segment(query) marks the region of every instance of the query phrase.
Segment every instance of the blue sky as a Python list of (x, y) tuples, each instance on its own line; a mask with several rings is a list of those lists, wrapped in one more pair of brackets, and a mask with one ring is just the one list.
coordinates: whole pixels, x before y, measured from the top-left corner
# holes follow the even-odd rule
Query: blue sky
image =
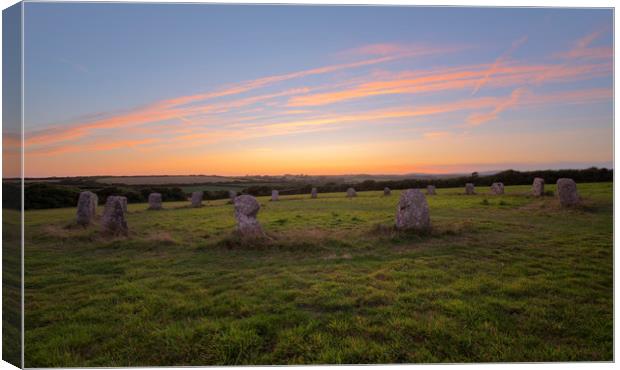
[[(446, 172), (511, 167), (523, 169), (568, 166), (610, 165), (612, 158), (612, 11), (603, 9), (441, 8), (414, 7), (248, 6), (194, 4), (25, 3), (25, 111), (27, 168), (30, 176), (117, 174), (221, 174)], [(540, 146), (539, 156), (533, 156), (529, 146)]]

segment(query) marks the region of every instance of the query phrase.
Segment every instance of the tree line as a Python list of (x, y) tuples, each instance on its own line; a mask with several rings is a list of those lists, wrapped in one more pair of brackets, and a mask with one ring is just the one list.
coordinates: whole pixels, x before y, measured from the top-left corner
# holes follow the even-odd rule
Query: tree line
[[(590, 182), (606, 182), (613, 181), (613, 170), (593, 167), (588, 169), (576, 170), (569, 169), (563, 170), (551, 170), (525, 171), (507, 170), (492, 175), (480, 176), (476, 171), (468, 176), (434, 179), (412, 179), (377, 181), (369, 180), (358, 183), (336, 183), (332, 182), (315, 186), (308, 184), (292, 187), (274, 187), (283, 195), (303, 194), (310, 193), (312, 187), (317, 187), (318, 193), (345, 192), (347, 188), (353, 187), (358, 191), (377, 191), (382, 190), (386, 187), (393, 189), (425, 188), (429, 185), (433, 185), (439, 188), (447, 188), (462, 187), (467, 183), (472, 183), (476, 186), (489, 186), (495, 182), (501, 182), (505, 185), (531, 185), (535, 177), (544, 178), (546, 184), (555, 184), (558, 178), (571, 178), (579, 183)], [(247, 188), (244, 192), (256, 196), (265, 196), (271, 194), (271, 187), (261, 185)]]
[[(478, 186), (489, 186), (494, 182), (502, 182), (506, 185), (530, 185), (537, 176), (543, 178), (546, 184), (554, 184), (560, 177), (573, 178), (577, 183), (590, 182), (606, 182), (613, 181), (613, 170), (593, 167), (588, 169), (576, 170), (567, 169), (563, 170), (521, 171), (509, 170), (490, 175), (481, 176), (475, 172), (468, 176), (434, 179), (410, 179), (381, 181), (369, 180), (357, 183), (343, 183), (329, 182), (322, 184), (303, 183), (295, 182), (290, 184), (264, 185), (252, 185), (243, 189), (242, 193), (258, 196), (268, 196), (275, 188), (282, 195), (309, 194), (314, 186), (320, 193), (343, 192), (349, 187), (353, 187), (358, 191), (373, 191), (382, 190), (386, 187), (393, 189), (424, 188), (428, 185), (433, 185), (439, 188), (461, 187), (470, 182)], [(153, 192), (161, 193), (164, 201), (185, 201), (189, 195), (180, 186), (128, 186), (104, 185), (90, 181), (88, 182), (68, 184), (43, 182), (27, 183), (24, 190), (25, 198), (24, 209), (40, 209), (70, 207), (76, 206), (80, 191), (90, 190), (97, 194), (100, 204), (104, 204), (108, 195), (119, 195), (126, 196), (129, 203), (143, 203), (148, 201), (148, 195)], [(3, 208), (19, 209), (21, 193), (19, 183), (6, 180), (3, 184)], [(228, 190), (204, 191), (204, 199), (208, 200), (225, 199), (229, 197)]]

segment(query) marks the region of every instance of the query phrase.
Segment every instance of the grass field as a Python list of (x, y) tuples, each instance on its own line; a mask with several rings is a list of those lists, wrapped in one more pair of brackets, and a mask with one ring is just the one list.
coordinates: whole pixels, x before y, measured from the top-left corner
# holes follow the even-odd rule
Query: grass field
[(213, 184), (203, 185), (188, 185), (180, 186), (182, 190), (186, 193), (190, 193), (196, 191), (227, 191), (231, 190), (235, 191), (239, 193), (243, 191), (244, 189), (248, 187), (248, 184), (238, 184), (222, 183), (218, 185)]
[(165, 203), (166, 211), (145, 211), (145, 204), (129, 204), (130, 237), (110, 240), (99, 237), (98, 226), (83, 230), (71, 226), (75, 209), (26, 211), (25, 288), (25, 363), (26, 367), (252, 364), (537, 361), (613, 360), (613, 219), (612, 183), (577, 184), (585, 205), (577, 209), (562, 210), (553, 196), (539, 199), (528, 196), (530, 186), (508, 186), (504, 196), (464, 196), (461, 189), (438, 189), (438, 196), (428, 197), (434, 229), (430, 235), (420, 236), (394, 232), (392, 228), (399, 191), (386, 198), (378, 192), (363, 192), (350, 201), (341, 194), (322, 194), (314, 201), (305, 196), (284, 197), (277, 203), (262, 197), (259, 218), (271, 239), (247, 245), (230, 235), (234, 229), (233, 206), (219, 200), (199, 209), (185, 208), (186, 203)]

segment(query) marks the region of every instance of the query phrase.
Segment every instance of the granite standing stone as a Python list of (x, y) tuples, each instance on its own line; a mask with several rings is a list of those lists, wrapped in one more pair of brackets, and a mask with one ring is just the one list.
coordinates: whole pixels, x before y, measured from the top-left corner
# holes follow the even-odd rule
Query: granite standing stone
[(316, 199), (318, 196), (318, 192), (317, 188), (312, 188), (311, 193), (311, 197), (312, 199)]
[(492, 194), (496, 195), (500, 195), (504, 194), (504, 184), (500, 182), (496, 182), (491, 185), (491, 190)]
[(102, 234), (115, 236), (124, 235), (124, 236), (128, 235), (128, 226), (125, 217), (126, 213), (123, 208), (123, 202), (120, 196), (111, 196), (106, 199), (106, 204), (101, 222), (102, 230)]
[(80, 193), (77, 206), (77, 222), (79, 225), (86, 226), (90, 225), (94, 220), (96, 213), (96, 209), (98, 200), (97, 195), (89, 191), (85, 191)]
[(573, 206), (579, 204), (580, 200), (577, 191), (577, 187), (575, 181), (571, 179), (567, 178), (561, 178), (557, 180), (557, 191), (561, 206)]
[(351, 187), (347, 189), (346, 196), (349, 198), (355, 197), (357, 196), (356, 192), (354, 188)]
[(279, 191), (277, 190), (272, 190), (271, 199), (271, 201), (278, 201), (279, 199)]
[(396, 220), (396, 225), (397, 229), (406, 230), (408, 229), (421, 231), (430, 229), (430, 216), (428, 204), (425, 196), (419, 189), (409, 189), (401, 194), (399, 203), (397, 207)]
[(545, 182), (543, 178), (538, 177), (534, 179), (532, 187), (532, 194), (535, 196), (543, 196), (544, 194), (544, 188)]
[(162, 208), (162, 195), (159, 193), (150, 193), (149, 196), (148, 200), (149, 204), (149, 209), (152, 210), (161, 210)]
[(260, 209), (260, 204), (253, 196), (249, 195), (240, 195), (234, 199), (235, 211), (235, 218), (237, 222), (237, 231), (244, 237), (255, 237), (264, 235), (262, 228), (256, 217)]
[(204, 195), (203, 191), (194, 191), (196, 192), (192, 192), (191, 201), (191, 206), (194, 207), (200, 207), (202, 206), (203, 196)]
[(391, 194), (391, 189), (389, 187), (385, 187), (384, 190), (384, 196), (390, 196)]
[(111, 195), (113, 196), (109, 196), (106, 198), (106, 202), (104, 206), (104, 213), (105, 213), (107, 209), (113, 205), (113, 202), (118, 200), (121, 204), (123, 211), (123, 212), (127, 213), (128, 212), (127, 207), (127, 198), (124, 196), (119, 196)]
[(428, 185), (427, 188), (427, 195), (436, 195), (436, 187), (433, 185)]
[(465, 194), (468, 195), (474, 195), (475, 193), (475, 188), (473, 183), (467, 183), (465, 187)]

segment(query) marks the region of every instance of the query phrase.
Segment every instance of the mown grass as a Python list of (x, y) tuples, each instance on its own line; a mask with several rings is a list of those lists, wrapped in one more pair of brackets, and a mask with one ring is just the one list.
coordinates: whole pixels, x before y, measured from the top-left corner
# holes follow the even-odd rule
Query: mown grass
[(103, 239), (95, 226), (84, 230), (70, 226), (75, 209), (26, 211), (25, 290), (25, 354), (26, 367), (249, 364), (372, 363), (613, 360), (612, 183), (578, 184), (585, 205), (576, 209), (561, 209), (553, 196), (538, 199), (528, 196), (529, 187), (506, 187), (506, 195), (460, 196), (461, 189), (438, 189), (438, 196), (428, 197), (434, 229), (430, 234), (421, 236), (395, 232), (392, 225), (399, 192), (384, 198), (381, 192), (365, 192), (350, 200), (342, 194), (322, 194), (314, 201), (305, 196), (285, 196), (277, 203), (262, 197), (259, 218), (269, 238), (252, 244), (234, 238), (233, 206), (217, 200), (199, 209), (187, 208), (185, 203), (168, 203), (164, 211), (146, 211), (143, 204), (129, 205), (130, 238)]

